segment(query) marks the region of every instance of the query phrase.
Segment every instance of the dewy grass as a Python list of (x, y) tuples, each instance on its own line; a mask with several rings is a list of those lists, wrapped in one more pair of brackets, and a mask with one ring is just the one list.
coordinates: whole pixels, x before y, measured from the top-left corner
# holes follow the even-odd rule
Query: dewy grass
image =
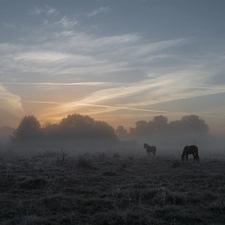
[(77, 160), (76, 164), (78, 168), (87, 169), (91, 169), (93, 168), (91, 158), (89, 154), (79, 154), (78, 158), (77, 156)]
[[(51, 224), (55, 225), (68, 224), (90, 224), (101, 225), (108, 224), (115, 225), (120, 224), (125, 225), (172, 224), (177, 225), (182, 224), (224, 224), (225, 218), (225, 161), (214, 160), (214, 158), (206, 160), (202, 159), (200, 163), (187, 162), (183, 163), (175, 158), (158, 157), (134, 156), (130, 159), (130, 153), (119, 157), (105, 153), (68, 155), (63, 152), (54, 151), (45, 153), (37, 157), (25, 157), (4, 154), (0, 166), (0, 225), (7, 225), (16, 224), (20, 225)], [(58, 161), (59, 157), (63, 161)]]

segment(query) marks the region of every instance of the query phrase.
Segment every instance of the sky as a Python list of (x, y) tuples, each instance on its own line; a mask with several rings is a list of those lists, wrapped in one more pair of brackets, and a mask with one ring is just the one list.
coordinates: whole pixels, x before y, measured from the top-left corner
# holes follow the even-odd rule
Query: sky
[(6, 126), (17, 127), (24, 115), (34, 115), (42, 125), (46, 122), (56, 123), (69, 114), (77, 113), (88, 115), (97, 120), (103, 120), (115, 127), (122, 125), (126, 128), (135, 126), (136, 122), (140, 120), (151, 121), (155, 116), (162, 115), (167, 117), (169, 121), (180, 120), (183, 116), (192, 114), (197, 115), (209, 125), (211, 134), (225, 134), (225, 0), (219, 0), (49, 0), (0, 0), (0, 126)]

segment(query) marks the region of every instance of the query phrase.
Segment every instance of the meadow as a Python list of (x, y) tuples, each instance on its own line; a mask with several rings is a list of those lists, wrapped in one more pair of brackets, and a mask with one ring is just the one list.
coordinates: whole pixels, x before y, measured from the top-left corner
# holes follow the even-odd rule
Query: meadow
[(106, 151), (87, 153), (80, 153), (65, 149), (44, 149), (40, 152), (34, 152), (28, 155), (22, 154), (14, 149), (2, 149), (0, 153), (0, 225), (89, 225), (144, 225), (153, 224), (157, 225), (200, 224), (208, 225), (225, 223), (225, 159), (215, 154), (200, 157), (200, 163), (193, 163), (191, 156), (187, 162), (181, 162), (178, 151), (171, 155), (157, 154), (148, 158), (143, 148), (129, 150), (113, 149)]

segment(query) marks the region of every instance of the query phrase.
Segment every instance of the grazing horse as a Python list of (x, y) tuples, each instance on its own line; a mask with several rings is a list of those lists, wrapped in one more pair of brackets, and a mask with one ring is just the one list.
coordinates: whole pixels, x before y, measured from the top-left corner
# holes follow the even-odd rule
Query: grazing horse
[(156, 153), (156, 147), (154, 146), (150, 146), (146, 143), (144, 143), (144, 149), (146, 149), (147, 154), (149, 157), (151, 152), (152, 153), (154, 157)]
[(194, 145), (190, 145), (192, 146), (185, 146), (183, 150), (183, 154), (182, 152), (181, 157), (182, 161), (184, 161), (186, 157), (186, 160), (188, 160), (188, 155), (191, 154), (193, 155), (194, 161), (195, 162), (199, 162), (198, 147)]

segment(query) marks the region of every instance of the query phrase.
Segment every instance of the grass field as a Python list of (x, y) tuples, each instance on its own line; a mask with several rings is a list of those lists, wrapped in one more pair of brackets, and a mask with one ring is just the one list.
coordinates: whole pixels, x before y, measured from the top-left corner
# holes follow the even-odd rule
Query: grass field
[(62, 150), (55, 151), (48, 150), (28, 156), (22, 156), (11, 151), (2, 151), (0, 157), (0, 225), (68, 225), (72, 224), (115, 225), (124, 224), (128, 225), (169, 224), (205, 224), (225, 224), (225, 161), (216, 156), (209, 158), (201, 158), (199, 163), (193, 163), (191, 156), (188, 162), (181, 162), (179, 157), (162, 155), (148, 158), (143, 154), (122, 154), (115, 152), (108, 153), (76, 154)]

